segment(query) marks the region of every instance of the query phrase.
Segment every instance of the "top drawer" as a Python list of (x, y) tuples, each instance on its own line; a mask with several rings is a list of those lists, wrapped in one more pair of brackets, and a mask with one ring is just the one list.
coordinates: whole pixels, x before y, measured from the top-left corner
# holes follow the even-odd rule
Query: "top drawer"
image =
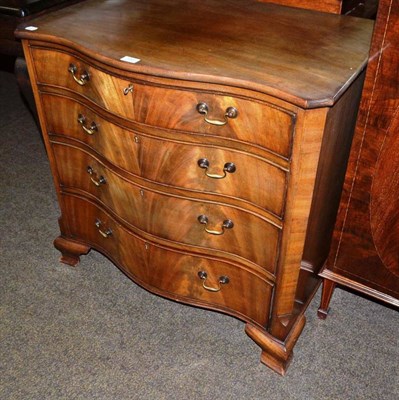
[(93, 66), (76, 56), (67, 53), (36, 48), (32, 48), (32, 52), (38, 83), (53, 85), (73, 91), (111, 112), (137, 122), (158, 127), (206, 135), (226, 137), (233, 140), (247, 142), (267, 149), (286, 158), (290, 157), (295, 118), (295, 114), (264, 102), (208, 92), (203, 90), (174, 88), (133, 79), (116, 77)]

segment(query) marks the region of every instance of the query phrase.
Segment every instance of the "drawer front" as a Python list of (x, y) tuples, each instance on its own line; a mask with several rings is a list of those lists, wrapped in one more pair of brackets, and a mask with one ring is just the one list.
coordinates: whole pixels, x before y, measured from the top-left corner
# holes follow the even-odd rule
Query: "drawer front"
[[(149, 137), (125, 130), (107, 121), (73, 101), (52, 96), (42, 96), (48, 118), (48, 132), (68, 136), (83, 142), (114, 164), (134, 174), (153, 181), (172, 186), (203, 192), (215, 193), (245, 200), (278, 216), (282, 217), (286, 187), (286, 172), (257, 157), (236, 151), (205, 146), (173, 142)], [(94, 131), (88, 133), (82, 127), (82, 116), (84, 116), (83, 126)], [(95, 129), (89, 128), (95, 120)], [(58, 111), (51, 113), (51, 108)], [(58, 118), (59, 114), (67, 117)]]
[(272, 289), (272, 285), (259, 275), (239, 266), (175, 251), (159, 247), (155, 244), (146, 242), (130, 233), (106, 213), (95, 205), (80, 198), (71, 196), (62, 196), (69, 220), (69, 224), (73, 238), (87, 242), (112, 258), (137, 282), (168, 297), (175, 298), (188, 302), (223, 311), (260, 324), (266, 325), (268, 319)]
[[(55, 85), (69, 89), (89, 99), (104, 108), (116, 114), (138, 122), (153, 126), (207, 135), (220, 136), (261, 146), (286, 158), (290, 157), (295, 118), (294, 114), (263, 102), (226, 95), (208, 93), (202, 90), (170, 88), (139, 81), (118, 78), (96, 68), (69, 54), (45, 50), (32, 49), (38, 83)], [(76, 67), (75, 79), (85, 75), (90, 77), (83, 85), (76, 82), (72, 73), (67, 70), (72, 65)]]
[[(68, 53), (46, 50), (32, 48), (32, 52), (35, 69), (37, 83), (52, 85), (77, 93), (87, 99), (92, 101), (101, 107), (116, 114), (134, 119), (134, 110), (132, 104), (132, 98), (131, 94), (124, 94), (126, 88), (128, 88), (130, 83), (128, 80), (120, 79), (96, 68), (84, 62), (80, 59)], [(77, 71), (72, 73), (69, 71), (70, 67), (75, 67)], [(88, 76), (88, 79), (82, 80), (82, 76)], [(81, 80), (79, 84), (76, 80)]]
[(280, 229), (254, 215), (232, 207), (177, 197), (160, 192), (155, 192), (126, 180), (83, 151), (69, 146), (59, 145), (53, 145), (61, 184), (64, 190), (79, 189), (94, 196), (124, 220), (141, 230), (159, 237), (177, 242), (223, 251), (243, 257), (261, 266), (269, 271), (274, 272)]
[(244, 316), (264, 326), (267, 324), (273, 286), (260, 277), (238, 266), (204, 258), (183, 254), (154, 246), (150, 246), (149, 262), (151, 266), (157, 266), (150, 280), (152, 285), (172, 294), (176, 294), (184, 298), (195, 299), (208, 304), (213, 304), (235, 310)]
[(123, 229), (111, 216), (89, 201), (79, 197), (64, 195), (61, 198), (63, 224), (68, 227), (72, 239), (85, 242), (110, 257), (134, 279), (147, 282), (151, 274), (148, 269), (148, 259), (147, 246), (145, 241)]

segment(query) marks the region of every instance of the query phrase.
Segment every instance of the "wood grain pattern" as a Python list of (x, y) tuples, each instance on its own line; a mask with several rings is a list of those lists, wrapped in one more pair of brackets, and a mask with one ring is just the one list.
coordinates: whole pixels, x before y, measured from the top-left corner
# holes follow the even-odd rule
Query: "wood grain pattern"
[[(80, 50), (83, 54), (125, 70), (193, 81), (222, 83), (261, 91), (305, 107), (332, 105), (345, 90), (366, 63), (372, 27), (372, 21), (267, 4), (251, 1), (244, 3), (240, 0), (191, 2), (189, 7), (181, 7), (179, 0), (134, 0), (134, 6), (130, 0), (120, 0), (109, 3), (89, 0), (35, 21), (39, 29), (35, 32), (27, 32), (21, 26), (17, 33), (18, 38), (52, 40)], [(142, 60), (136, 64), (130, 64), (119, 60), (125, 56), (131, 56)], [(115, 9), (122, 10), (126, 7), (129, 11), (116, 14)], [(99, 30), (98, 21), (108, 21)], [(120, 40), (124, 36), (130, 40)]]
[[(174, 7), (178, 0), (141, 0), (105, 2), (91, 0), (38, 21), (39, 30), (30, 34), (20, 29), (18, 35), (22, 38), (61, 210), (60, 226), (61, 236), (55, 242), (67, 262), (76, 263), (81, 253), (93, 247), (107, 255), (134, 280), (156, 293), (181, 301), (226, 312), (248, 321), (247, 332), (262, 349), (262, 361), (283, 375), (292, 356), (292, 349), (304, 325), (303, 314), (317, 284), (316, 267), (307, 267), (305, 278), (301, 272), (301, 262), (313, 205), (312, 237), (323, 236), (311, 245), (327, 240), (331, 227), (330, 206), (325, 210), (319, 205), (326, 199), (338, 197), (339, 183), (329, 184), (337, 175), (332, 159), (337, 147), (342, 153), (337, 160), (343, 161), (349, 145), (349, 127), (354, 113), (371, 25), (354, 19), (272, 5), (237, 0), (190, 2), (190, 7)], [(241, 175), (232, 174), (222, 183), (209, 182), (195, 162), (200, 155), (208, 158), (211, 167), (234, 156)], [(210, 119), (222, 118), (227, 106), (236, 106), (240, 114), (223, 126), (210, 126), (195, 109), (200, 100), (208, 103)], [(89, 68), (89, 84), (79, 87), (66, 68), (73, 58), (79, 75)], [(138, 65), (119, 62), (118, 51), (134, 50), (144, 53)], [(98, 121), (98, 130), (87, 136), (77, 122), (78, 113), (84, 114), (88, 123)], [(205, 227), (221, 232), (221, 223), (229, 218), (235, 224), (220, 235), (205, 232)], [(133, 91), (123, 95), (123, 88), (133, 82)], [(180, 171), (185, 163), (191, 171), (181, 177)], [(238, 177), (240, 181), (233, 190), (229, 184)], [(322, 250), (314, 252), (321, 258)]]
[(325, 261), (329, 251), (333, 228), (337, 213), (351, 144), (353, 136), (364, 78), (364, 72), (357, 79), (348, 91), (339, 99), (334, 108), (330, 109), (327, 116), (325, 131), (323, 138), (322, 150), (320, 156), (312, 204), (307, 231), (307, 236), (302, 261), (315, 272), (319, 272)]
[[(272, 284), (262, 276), (242, 267), (232, 264), (224, 263), (204, 256), (199, 257), (186, 252), (179, 252), (161, 247), (155, 243), (143, 240), (125, 229), (108, 214), (92, 203), (79, 197), (64, 196), (66, 214), (71, 226), (71, 235), (84, 241), (111, 258), (119, 267), (138, 283), (150, 290), (167, 297), (213, 309), (218, 309), (261, 326), (267, 323), (269, 312)], [(203, 288), (203, 282), (198, 276), (198, 271), (206, 271), (209, 277), (206, 282), (206, 286), (217, 287), (219, 276), (228, 276), (230, 282), (222, 286), (220, 292), (212, 292)], [(112, 229), (112, 235), (105, 239), (99, 232), (95, 224), (95, 220), (100, 220), (104, 229)], [(261, 298), (262, 302), (255, 300)], [(246, 292), (246, 296), (241, 295)]]
[(274, 336), (283, 339), (287, 334), (287, 320), (293, 323), (296, 316), (293, 315), (294, 310), (296, 293), (301, 261), (303, 252), (307, 226), (312, 200), (314, 186), (324, 130), (328, 109), (309, 110), (298, 118), (297, 129), (293, 151), (293, 158), (290, 183), (289, 183), (286, 207), (285, 222), (283, 231), (279, 261), (277, 272), (277, 279), (272, 318), (273, 324), (270, 331)]
[(257, 0), (257, 1), (269, 3), (280, 4), (286, 6), (302, 8), (323, 12), (351, 15), (358, 17), (373, 19), (376, 15), (378, 0)]
[(267, 332), (249, 323), (246, 324), (245, 331), (262, 349), (261, 360), (264, 364), (278, 373), (284, 376), (291, 361), (293, 356), (293, 348), (303, 329), (306, 321), (304, 316), (302, 313), (296, 320), (290, 331), (289, 335), (287, 335), (284, 341), (276, 341), (274, 337)]
[[(398, 158), (395, 151), (398, 147), (397, 123), (397, 115), (399, 108), (399, 93), (398, 78), (396, 73), (399, 62), (398, 44), (399, 40), (399, 31), (397, 27), (399, 19), (399, 2), (394, 0), (380, 2), (370, 54), (371, 58), (367, 72), (356, 130), (352, 147), (338, 216), (334, 231), (333, 241), (325, 268), (320, 275), (324, 278), (359, 291), (399, 307), (399, 282), (398, 273), (399, 257), (398, 204), (397, 190)], [(325, 290), (327, 298), (322, 302), (321, 311), (327, 313), (329, 291)]]
[(335, 106), (328, 112), (322, 146), (320, 154), (312, 204), (308, 223), (306, 237), (297, 286), (296, 296), (297, 308), (296, 313), (307, 308), (308, 301), (320, 284), (315, 274), (321, 271), (329, 252), (334, 225), (339, 205), (341, 190), (343, 184), (350, 147), (353, 135), (364, 77), (364, 72), (337, 102)]
[(270, 2), (275, 4), (279, 4), (287, 6), (294, 7), (302, 8), (319, 11), (333, 13), (341, 13), (342, 4), (344, 0), (257, 0), (257, 1), (269, 3)]
[[(89, 126), (98, 117), (100, 124), (105, 125), (107, 133), (111, 131), (112, 135), (124, 135), (127, 130), (134, 133), (139, 133), (143, 136), (156, 139), (163, 139), (167, 141), (211, 147), (223, 148), (248, 154), (263, 160), (285, 171), (289, 171), (290, 165), (290, 160), (268, 149), (249, 142), (242, 141), (229, 137), (213, 134), (166, 129), (135, 122), (111, 113), (93, 103), (89, 103), (74, 93), (66, 93), (62, 88), (44, 87), (40, 86), (40, 94), (47, 111), (49, 111), (48, 120), (48, 125), (56, 134), (75, 138), (86, 144), (95, 150), (95, 142), (102, 143), (101, 138), (97, 135), (89, 135), (82, 137), (82, 126), (77, 127), (77, 117), (80, 112), (86, 117), (85, 126)], [(263, 140), (275, 148), (279, 139), (279, 134), (272, 140)], [(277, 107), (289, 107), (289, 104), (276, 99)], [(77, 107), (78, 114), (72, 116), (68, 107)], [(107, 146), (105, 135), (101, 147), (103, 153)], [(60, 112), (53, 115), (51, 106), (55, 106)], [(291, 112), (296, 114), (299, 109), (293, 106)], [(208, 90), (214, 90), (211, 84)], [(244, 91), (246, 95), (253, 93)], [(271, 100), (267, 95), (265, 100)], [(61, 114), (61, 110), (66, 113)]]
[[(195, 191), (218, 193), (222, 195), (241, 198), (282, 217), (286, 186), (286, 168), (274, 165), (272, 161), (263, 159), (244, 153), (227, 149), (211, 147), (205, 144), (201, 146), (182, 142), (182, 135), (176, 135), (176, 139), (172, 141), (149, 137), (137, 130), (133, 132), (117, 126), (100, 117), (85, 106), (73, 101), (45, 95), (42, 99), (47, 116), (47, 127), (50, 133), (74, 138), (81, 143), (83, 142), (96, 152), (117, 166), (141, 177), (171, 186), (186, 188)], [(227, 173), (225, 179), (213, 179), (205, 175), (205, 170), (199, 167), (198, 161), (205, 157), (209, 162), (210, 166), (207, 173), (223, 175), (224, 163), (233, 162), (236, 167), (235, 173)], [(77, 121), (79, 115), (83, 115), (86, 120), (85, 125), (89, 127), (94, 121), (99, 129), (92, 135), (87, 134)], [(58, 114), (51, 111), (55, 109), (59, 110)], [(255, 185), (259, 190), (251, 190)], [(51, 140), (61, 140), (57, 137)]]
[[(138, 82), (132, 79), (127, 80), (118, 78), (93, 67), (87, 62), (83, 63), (75, 56), (71, 56), (60, 52), (32, 49), (39, 82), (69, 89), (92, 101), (107, 110), (132, 120), (153, 126), (211, 135), (221, 136), (258, 145), (283, 156), (289, 159), (291, 152), (295, 114), (258, 101), (251, 101), (226, 95), (215, 94), (203, 91), (185, 90), (180, 90), (150, 85), (146, 82)], [(239, 111), (236, 119), (228, 119), (228, 123), (224, 126), (214, 126), (204, 121), (204, 116), (197, 111), (196, 106), (203, 101), (209, 106), (209, 118), (223, 121), (225, 112), (228, 107), (234, 107)], [(68, 72), (70, 62), (78, 66), (78, 75), (86, 71), (90, 74), (90, 80), (83, 86), (76, 83)], [(133, 92), (125, 96), (123, 92), (131, 83), (134, 87)]]
[[(267, 270), (274, 272), (280, 229), (264, 221), (258, 217), (224, 205), (210, 204), (187, 198), (178, 198), (164, 192), (154, 192), (143, 186), (135, 185), (109, 169), (97, 159), (84, 152), (69, 146), (53, 144), (52, 148), (55, 155), (62, 191), (75, 189), (79, 189), (96, 197), (127, 222), (142, 231), (173, 241), (210, 249), (214, 248), (235, 254), (253, 261)], [(200, 224), (197, 219), (201, 215), (206, 215), (209, 219), (208, 229), (221, 231), (222, 222), (230, 218), (234, 223), (234, 227), (226, 230), (224, 234), (217, 236), (204, 232), (204, 225)], [(101, 176), (106, 179), (106, 183), (98, 187), (91, 181), (92, 177), (99, 182)], [(87, 171), (89, 165), (94, 171), (93, 177)]]
[(392, 123), (388, 130), (381, 149), (379, 155), (375, 168), (376, 169), (370, 195), (370, 224), (375, 246), (378, 253), (385, 267), (391, 271), (398, 279), (399, 277), (399, 188), (399, 142), (397, 135), (399, 128), (399, 107), (395, 112), (392, 119)]

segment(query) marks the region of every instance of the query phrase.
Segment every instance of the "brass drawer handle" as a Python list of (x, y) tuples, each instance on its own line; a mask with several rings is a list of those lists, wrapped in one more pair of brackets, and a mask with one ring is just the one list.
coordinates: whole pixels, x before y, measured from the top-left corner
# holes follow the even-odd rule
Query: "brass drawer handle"
[(211, 230), (206, 228), (206, 224), (207, 225), (209, 221), (207, 216), (205, 215), (201, 215), (197, 218), (200, 224), (204, 224), (205, 226), (204, 230), (209, 234), (216, 235), (220, 235), (224, 234), (226, 229), (231, 229), (235, 226), (234, 225), (233, 221), (229, 219), (223, 221), (222, 226), (221, 225), (222, 230), (221, 231)]
[(95, 173), (94, 169), (90, 166), (87, 167), (87, 172), (89, 173), (91, 181), (98, 187), (103, 184), (106, 184), (106, 179), (101, 175), (99, 178), (99, 180), (94, 179), (93, 177)]
[(228, 277), (226, 276), (220, 276), (219, 279), (219, 284), (217, 288), (206, 285), (207, 273), (206, 271), (199, 271), (198, 274), (199, 278), (204, 281), (203, 282), (202, 285), (204, 289), (205, 289), (212, 292), (217, 292), (221, 290), (221, 285), (226, 284), (228, 284), (230, 281)]
[(208, 169), (210, 165), (209, 161), (205, 158), (201, 158), (203, 159), (199, 159), (197, 163), (200, 168), (205, 169), (205, 175), (213, 179), (222, 179), (226, 177), (228, 172), (229, 173), (233, 173), (236, 171), (236, 167), (234, 163), (228, 162), (224, 164), (223, 173), (223, 175), (215, 174), (208, 173)]
[(111, 229), (109, 228), (105, 230), (107, 231), (103, 231), (100, 229), (102, 224), (101, 220), (97, 219), (96, 218), (95, 225), (98, 229), (98, 232), (105, 238), (109, 238), (113, 233)]
[(71, 63), (68, 68), (68, 70), (71, 74), (75, 82), (82, 86), (86, 84), (90, 79), (90, 76), (88, 72), (87, 71), (83, 71), (83, 75), (82, 73), (80, 77), (76, 77), (77, 69), (76, 65), (75, 65)]
[(87, 134), (92, 135), (96, 132), (98, 131), (98, 127), (96, 123), (93, 121), (90, 126), (91, 127), (87, 127), (85, 126), (86, 118), (84, 115), (80, 114), (79, 113), (77, 120), (79, 124), (80, 124), (82, 128)]
[(228, 107), (225, 112), (223, 121), (206, 118), (209, 111), (209, 108), (207, 104), (203, 102), (202, 102), (197, 105), (197, 111), (201, 114), (205, 115), (205, 116), (204, 120), (211, 125), (222, 126), (226, 125), (228, 121), (228, 118), (235, 119), (238, 115), (238, 111), (236, 108), (232, 107)]

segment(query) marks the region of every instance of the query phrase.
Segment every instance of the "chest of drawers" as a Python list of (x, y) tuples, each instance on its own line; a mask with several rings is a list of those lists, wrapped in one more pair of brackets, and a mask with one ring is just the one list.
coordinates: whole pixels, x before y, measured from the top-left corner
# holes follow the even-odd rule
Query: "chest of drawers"
[(60, 225), (61, 235), (54, 241), (64, 263), (76, 266), (80, 256), (94, 249), (106, 255), (134, 281), (153, 292), (175, 300), (227, 313), (246, 321), (246, 332), (262, 349), (262, 361), (283, 375), (292, 356), (292, 349), (304, 325), (304, 312), (318, 285), (317, 274), (326, 257), (340, 192), (362, 85), (372, 25), (369, 21), (241, 0), (193, 2), (142, 0), (112, 2), (89, 0), (20, 27), (16, 35), (22, 39), (61, 210)]

